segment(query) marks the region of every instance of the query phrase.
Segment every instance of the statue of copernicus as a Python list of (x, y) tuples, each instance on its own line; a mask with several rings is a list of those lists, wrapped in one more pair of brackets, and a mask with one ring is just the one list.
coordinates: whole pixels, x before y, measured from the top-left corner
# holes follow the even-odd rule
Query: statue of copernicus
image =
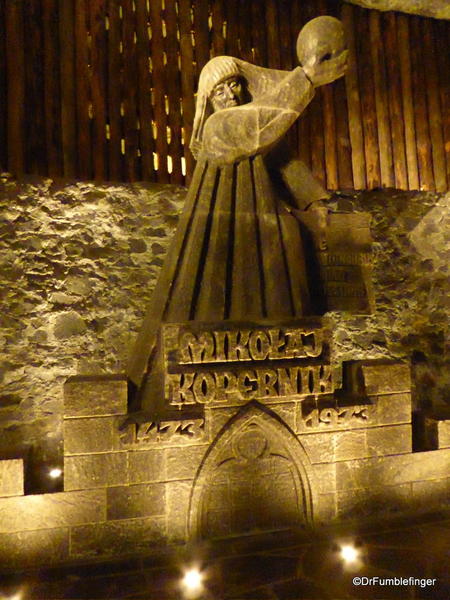
[(296, 215), (300, 211), (315, 211), (319, 220), (327, 217), (323, 202), (329, 195), (301, 161), (292, 157), (282, 142), (283, 137), (313, 98), (315, 88), (333, 81), (344, 74), (347, 58), (342, 23), (333, 17), (323, 16), (312, 20), (302, 28), (297, 41), (297, 52), (301, 66), (289, 71), (262, 68), (230, 56), (215, 57), (205, 65), (200, 75), (191, 147), (197, 163), (177, 230), (158, 281), (130, 366), (129, 377), (138, 388), (152, 371), (152, 360), (157, 348), (158, 331), (162, 322), (204, 321), (254, 321), (293, 318), (315, 313), (310, 305), (300, 225)]

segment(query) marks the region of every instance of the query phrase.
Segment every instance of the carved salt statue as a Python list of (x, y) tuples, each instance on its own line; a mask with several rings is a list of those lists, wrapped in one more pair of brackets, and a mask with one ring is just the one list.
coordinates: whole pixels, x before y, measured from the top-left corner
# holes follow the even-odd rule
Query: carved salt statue
[(347, 60), (342, 24), (336, 19), (324, 15), (307, 23), (298, 35), (297, 52), (301, 65), (290, 72), (263, 68), (229, 56), (215, 57), (206, 64), (200, 76), (191, 146), (197, 165), (186, 199), (186, 205), (156, 287), (132, 360), (129, 372), (130, 379), (141, 391), (144, 407), (149, 404), (149, 399), (162, 385), (163, 367), (158, 349), (158, 333), (162, 322), (204, 321), (203, 322), (288, 319), (314, 313), (314, 307), (310, 306), (300, 227), (294, 211), (315, 211), (319, 219), (324, 219), (321, 201), (329, 196), (301, 161), (291, 159), (285, 149), (277, 145), (313, 98), (316, 87), (333, 81), (344, 74)]

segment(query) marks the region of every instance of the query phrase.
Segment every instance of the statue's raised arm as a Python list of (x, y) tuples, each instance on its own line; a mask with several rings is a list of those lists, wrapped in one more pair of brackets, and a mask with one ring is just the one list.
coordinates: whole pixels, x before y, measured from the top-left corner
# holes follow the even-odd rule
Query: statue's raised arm
[(212, 59), (203, 69), (200, 77), (197, 101), (197, 108), (191, 147), (196, 156), (202, 155), (208, 160), (220, 164), (229, 164), (259, 154), (265, 154), (275, 146), (304, 110), (314, 96), (314, 88), (332, 81), (343, 75), (346, 65), (347, 53), (345, 47), (342, 23), (332, 17), (318, 17), (307, 24), (300, 32), (297, 42), (297, 53), (302, 66), (295, 68), (292, 72), (262, 68), (232, 57), (222, 56)]

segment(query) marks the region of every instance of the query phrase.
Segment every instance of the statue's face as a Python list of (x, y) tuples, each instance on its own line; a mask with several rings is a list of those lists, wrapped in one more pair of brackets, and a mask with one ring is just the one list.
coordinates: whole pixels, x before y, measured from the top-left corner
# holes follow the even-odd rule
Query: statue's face
[(244, 97), (244, 89), (240, 79), (235, 76), (233, 76), (226, 79), (215, 86), (210, 96), (211, 103), (215, 112), (227, 108), (229, 108), (243, 104), (245, 102)]

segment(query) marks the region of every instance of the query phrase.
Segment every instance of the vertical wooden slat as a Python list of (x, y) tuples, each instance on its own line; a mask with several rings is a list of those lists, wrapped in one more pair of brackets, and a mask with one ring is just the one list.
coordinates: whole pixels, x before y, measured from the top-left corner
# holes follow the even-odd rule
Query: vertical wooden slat
[(379, 187), (381, 183), (380, 171), (379, 146), (377, 131), (377, 118), (375, 102), (374, 75), (371, 60), (371, 47), (369, 25), (369, 12), (363, 9), (357, 9), (356, 13), (357, 17), (355, 23), (358, 33), (357, 38), (356, 49), (358, 57), (358, 79), (360, 87), (363, 129), (364, 133), (364, 148), (366, 168), (367, 185), (369, 189)]
[(436, 47), (437, 56), (439, 71), (439, 85), (442, 115), (443, 119), (443, 126), (444, 148), (446, 160), (446, 168), (447, 186), (450, 187), (450, 57), (448, 51), (450, 40), (450, 28), (447, 22), (434, 21), (433, 25), (435, 33)]
[(208, 19), (209, 13), (208, 0), (196, 0), (193, 3), (193, 11), (194, 19), (193, 23), (194, 27), (195, 45), (195, 56), (197, 75), (198, 78), (202, 69), (209, 59), (209, 28)]
[(411, 60), (409, 38), (409, 23), (408, 18), (404, 15), (397, 15), (397, 22), (398, 46), (399, 54), (398, 59), (400, 67), (402, 98), (403, 115), (405, 130), (405, 147), (407, 167), (408, 183), (408, 189), (413, 190), (419, 189), (419, 180), (417, 156), (414, 114), (412, 91), (411, 68)]
[(6, 48), (6, 29), (5, 0), (0, 0), (0, 138), (3, 142), (0, 145), (0, 170), (5, 171), (7, 170), (8, 151), (7, 144), (7, 71)]
[[(309, 118), (311, 107), (308, 107), (297, 122), (298, 140), (298, 157), (311, 169), (310, 127), (310, 120)], [(294, 2), (292, 8), (292, 38), (296, 43), (298, 35), (304, 23), (307, 19), (303, 5), (297, 2)], [(295, 46), (292, 51), (295, 53), (295, 65), (299, 64)]]
[(419, 172), (420, 189), (427, 190), (435, 190), (432, 165), (432, 159), (428, 118), (426, 91), (426, 83), (423, 58), (423, 45), (416, 42), (421, 39), (420, 17), (410, 17), (410, 28), (411, 36), (414, 41), (411, 45), (411, 55), (412, 83), (414, 110), (417, 152)]
[(251, 31), (252, 27), (251, 14), (251, 3), (247, 0), (240, 0), (239, 5), (239, 45), (240, 49), (239, 58), (249, 62), (253, 62), (254, 58), (252, 51), (252, 44)]
[(292, 49), (295, 45), (297, 36), (291, 37), (291, 4), (290, 0), (279, 0), (279, 31), (280, 43), (281, 59), (280, 64), (282, 69), (287, 70), (291, 70), (293, 67), (298, 65), (298, 59), (293, 63)]
[(181, 133), (182, 124), (181, 115), (181, 91), (180, 76), (178, 62), (180, 48), (177, 36), (177, 17), (174, 4), (168, 2), (166, 5), (165, 15), (167, 36), (166, 35), (167, 61), (166, 67), (168, 78), (168, 97), (169, 111), (168, 120), (170, 128), (170, 134), (169, 152), (172, 163), (172, 172), (170, 178), (171, 183), (181, 184), (184, 180), (182, 172), (181, 158), (182, 154)]
[(394, 176), (392, 154), (390, 124), (389, 120), (388, 103), (383, 46), (380, 23), (381, 15), (378, 11), (370, 11), (369, 16), (370, 46), (374, 80), (376, 118), (377, 122), (379, 152), (381, 185), (384, 187), (394, 187)]
[(265, 11), (267, 31), (266, 30), (268, 57), (268, 67), (279, 69), (281, 66), (281, 61), (280, 42), (278, 24), (278, 9), (276, 0), (266, 0), (265, 5)]
[(248, 0), (251, 4), (251, 16), (253, 24), (258, 23), (258, 26), (252, 26), (251, 33), (254, 50), (254, 60), (255, 64), (266, 67), (268, 66), (266, 39), (265, 30), (266, 32), (265, 16), (264, 12), (261, 8), (261, 3), (257, 0)]
[(408, 189), (407, 167), (406, 165), (404, 121), (402, 103), (402, 94), (400, 74), (399, 55), (397, 39), (396, 15), (392, 12), (383, 15), (383, 24), (382, 28), (384, 33), (385, 50), (388, 85), (387, 84), (389, 114), (391, 129), (392, 146), (395, 187), (404, 190)]
[[(137, 67), (136, 44), (135, 31), (136, 33), (136, 19), (135, 6), (133, 0), (123, 0), (123, 52), (124, 68), (123, 105), (124, 140), (125, 154), (124, 158), (126, 178), (130, 181), (135, 181), (141, 179), (140, 160), (138, 156), (138, 143), (139, 139), (137, 105), (137, 94), (138, 86)], [(159, 167), (163, 168), (162, 159)], [(167, 161), (167, 156), (165, 156), (163, 161)]]
[(92, 125), (90, 115), (90, 71), (89, 67), (90, 59), (88, 45), (88, 16), (86, 0), (75, 0), (75, 55), (76, 93), (77, 129), (78, 135), (77, 140), (78, 146), (77, 150), (78, 156), (78, 176), (84, 179), (91, 179), (93, 174), (92, 163), (92, 150), (91, 131)]
[(151, 79), (149, 67), (150, 42), (149, 35), (149, 20), (146, 0), (135, 0), (136, 4), (136, 36), (137, 68), (138, 100), (137, 98), (140, 125), (139, 132), (139, 146), (141, 155), (142, 179), (148, 181), (153, 181), (157, 178), (154, 170), (153, 157), (154, 147), (152, 131), (152, 122), (154, 119), (151, 101)]
[(334, 190), (338, 189), (339, 185), (338, 180), (337, 154), (336, 128), (334, 106), (334, 89), (330, 86), (326, 86), (323, 91), (323, 112), (325, 159), (326, 183), (327, 189)]
[(45, 137), (44, 95), (43, 82), (44, 77), (43, 70), (43, 28), (41, 6), (41, 2), (26, 2), (24, 6), (24, 43), (26, 60), (25, 61), (25, 137), (26, 141), (25, 150), (25, 169), (27, 173), (42, 174), (47, 172)]
[(162, 9), (161, 0), (152, 0), (149, 5), (150, 7), (150, 20), (152, 33), (151, 46), (151, 53), (153, 73), (153, 89), (154, 109), (156, 132), (156, 151), (158, 159), (158, 182), (169, 183), (169, 176), (167, 166), (168, 147), (167, 138), (167, 122), (165, 90), (167, 86), (163, 53), (164, 45), (162, 30), (161, 13)]
[(354, 15), (357, 10), (353, 7), (346, 4), (342, 6), (342, 12), (341, 16), (344, 26), (349, 51), (348, 66), (345, 78), (345, 82), (348, 110), (348, 116), (349, 132), (351, 147), (351, 155), (354, 189), (366, 189), (366, 175), (364, 153), (364, 139), (363, 134), (361, 101), (359, 89), (356, 47), (355, 34), (355, 22)]
[(348, 119), (348, 110), (345, 87), (345, 80), (342, 78), (335, 83), (333, 92), (336, 133), (336, 147), (338, 178), (338, 183), (337, 188), (347, 190), (353, 188), (353, 179), (350, 138)]
[(5, 5), (7, 80), (8, 84), (7, 93), (7, 134), (8, 156), (8, 170), (15, 176), (23, 173), (25, 156), (24, 139), (24, 109), (25, 87), (24, 45), (23, 32), (23, 0), (10, 0)]
[[(100, 180), (104, 180), (108, 177), (106, 160), (107, 152), (106, 127), (106, 106), (105, 102), (106, 92), (106, 75), (107, 71), (106, 48), (106, 0), (89, 0), (88, 5), (90, 12), (91, 50), (92, 80), (93, 131), (92, 140), (93, 144), (92, 149), (92, 153), (95, 179)], [(129, 64), (129, 70), (133, 66)]]
[(77, 136), (75, 82), (74, 13), (74, 7), (73, 0), (66, 0), (59, 4), (60, 11), (59, 16), (60, 58), (61, 104), (61, 116), (63, 156), (63, 172), (65, 177), (72, 177), (76, 175), (77, 171), (77, 149), (76, 144)]
[[(327, 189), (338, 189), (338, 183), (337, 161), (336, 150), (336, 130), (334, 108), (334, 90), (332, 85), (325, 85), (320, 90), (322, 101), (322, 113), (323, 111), (322, 121), (324, 152), (324, 174), (322, 178)], [(317, 7), (318, 16), (323, 15), (328, 13), (326, 0), (319, 0)]]
[(123, 87), (123, 56), (120, 50), (122, 39), (121, 0), (108, 0), (108, 16), (109, 20), (108, 41), (108, 63), (107, 67), (108, 73), (107, 81), (108, 97), (108, 104), (107, 108), (109, 129), (108, 160), (109, 164), (109, 177), (113, 180), (119, 180), (123, 179), (124, 158), (122, 153), (121, 142), (123, 134), (123, 125), (121, 111), (121, 95)]
[[(306, 112), (302, 116), (302, 120), (309, 120), (309, 130), (311, 161), (311, 170), (313, 174), (321, 183), (326, 188), (325, 153), (324, 131), (323, 122), (323, 89), (317, 88), (315, 97)], [(320, 7), (315, 5), (307, 4), (303, 13), (305, 23), (320, 15)]]
[[(348, 112), (344, 78), (342, 77), (331, 85), (333, 103), (330, 110), (333, 117), (333, 125), (335, 132), (334, 153), (335, 155), (336, 183), (332, 185), (331, 181), (328, 180), (328, 173), (329, 169), (327, 166), (327, 187), (330, 189), (351, 189), (353, 184), (349, 133), (348, 124)], [(326, 1), (326, 14), (340, 19), (340, 9), (333, 0)]]
[(225, 54), (225, 40), (223, 28), (224, 22), (224, 11), (223, 0), (213, 0), (211, 4), (212, 32), (212, 55), (217, 56)]
[(239, 0), (227, 0), (225, 5), (226, 7), (226, 54), (233, 56), (239, 57), (239, 23), (238, 19), (239, 13)]
[(447, 189), (446, 168), (441, 107), (439, 91), (439, 82), (437, 66), (437, 58), (434, 45), (432, 23), (430, 19), (422, 19), (422, 29), (423, 49), (425, 72), (430, 135), (431, 139), (432, 160), (435, 188), (437, 192), (443, 192)]
[(58, 34), (58, 25), (59, 13), (57, 0), (43, 0), (42, 6), (44, 57), (44, 103), (45, 125), (45, 140), (47, 161), (48, 165), (47, 174), (52, 177), (62, 176), (62, 162), (61, 157), (62, 153), (60, 99), (59, 41)]
[(191, 33), (190, 0), (179, 0), (180, 53), (181, 65), (181, 80), (182, 102), (183, 118), (182, 118), (184, 137), (184, 155), (186, 163), (187, 181), (189, 181), (193, 172), (195, 161), (189, 149), (189, 145), (192, 133), (192, 126), (194, 118), (195, 108), (194, 90), (195, 84), (194, 65), (193, 67), (194, 57)]

